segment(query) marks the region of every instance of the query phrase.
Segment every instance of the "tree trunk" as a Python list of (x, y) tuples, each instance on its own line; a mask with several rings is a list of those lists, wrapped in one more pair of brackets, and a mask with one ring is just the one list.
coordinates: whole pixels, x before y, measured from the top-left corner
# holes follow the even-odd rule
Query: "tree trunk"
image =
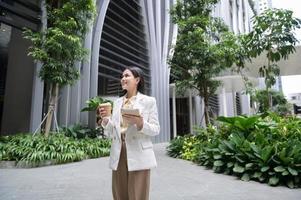
[(59, 85), (57, 84), (53, 85), (51, 82), (49, 92), (49, 97), (48, 112), (47, 112), (48, 114), (45, 127), (45, 136), (47, 137), (49, 136), (49, 132), (51, 128), (53, 115), (56, 107), (58, 94), (59, 89)]
[[(271, 86), (269, 88), (266, 83), (267, 98), (267, 105), (266, 103), (267, 107), (267, 110), (271, 110), (272, 106), (272, 96), (270, 92)], [(270, 68), (271, 62), (271, 50), (269, 50), (268, 55), (268, 72), (266, 73), (271, 73), (270, 69), (272, 68)], [(267, 77), (267, 74), (266, 75)]]
[(268, 106), (269, 104), (269, 109), (272, 109), (273, 105), (272, 96), (271, 92), (269, 92), (269, 97), (268, 95), (269, 100), (268, 98), (269, 103)]
[(204, 97), (204, 111), (205, 121), (206, 127), (210, 124), (209, 115), (208, 108), (209, 102), (208, 104), (209, 100), (208, 94), (205, 90)]
[(270, 110), (270, 98), (269, 89), (270, 88), (266, 87), (266, 96), (267, 94), (266, 99), (264, 111), (266, 111)]

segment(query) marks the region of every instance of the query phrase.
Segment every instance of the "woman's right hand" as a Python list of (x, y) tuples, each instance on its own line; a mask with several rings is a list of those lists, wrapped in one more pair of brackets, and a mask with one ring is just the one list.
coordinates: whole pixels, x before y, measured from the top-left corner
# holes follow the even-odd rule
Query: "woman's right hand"
[(101, 125), (106, 126), (109, 120), (107, 117), (108, 117), (112, 114), (107, 112), (109, 111), (107, 110), (106, 109), (102, 107), (98, 107), (98, 113), (101, 118), (97, 123), (99, 124), (103, 124)]
[(108, 112), (105, 108), (101, 107), (99, 107), (98, 110), (98, 112), (101, 118), (107, 117), (110, 116), (110, 112), (109, 114)]

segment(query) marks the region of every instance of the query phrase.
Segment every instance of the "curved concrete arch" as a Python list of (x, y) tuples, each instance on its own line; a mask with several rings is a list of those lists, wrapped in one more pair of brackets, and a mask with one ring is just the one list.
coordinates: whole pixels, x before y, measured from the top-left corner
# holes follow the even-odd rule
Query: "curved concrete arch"
[[(173, 42), (175, 44), (176, 30), (177, 32), (176, 26), (170, 23), (170, 18), (169, 11), (175, 0), (171, 1), (158, 1), (140, 0), (141, 12), (144, 21), (147, 43), (147, 47), (149, 51), (149, 59), (151, 75), (151, 95), (157, 99), (157, 102), (161, 127), (161, 134), (155, 138), (155, 142), (164, 142), (170, 140), (170, 126), (169, 85), (170, 70), (168, 66), (167, 61), (171, 53), (170, 48)], [(90, 57), (85, 61), (80, 64), (81, 74), (81, 79), (74, 86), (64, 89), (61, 96), (60, 124), (67, 125), (78, 123), (87, 124), (88, 122), (90, 127), (95, 127), (95, 114), (93, 113), (88, 114), (80, 112), (80, 109), (84, 107), (87, 99), (94, 97), (98, 95), (98, 79), (100, 42), (107, 10), (109, 6), (110, 0), (97, 0), (96, 2), (98, 14), (92, 29), (86, 36), (85, 41), (85, 47), (90, 50)]]
[(77, 66), (81, 73), (81, 79), (72, 86), (67, 86), (63, 88), (60, 95), (59, 112), (59, 124), (62, 125), (67, 126), (71, 124), (80, 123), (85, 125), (88, 124), (92, 127), (95, 127), (95, 113), (79, 112), (84, 106), (85, 108), (85, 103), (89, 98), (97, 96), (98, 78), (99, 49), (101, 37), (102, 29), (106, 13), (110, 0), (96, 0), (95, 2), (97, 9), (97, 15), (95, 21), (90, 30), (87, 34), (85, 38), (84, 44), (85, 48), (90, 50), (89, 57), (81, 63), (78, 63)]
[[(97, 96), (98, 80), (98, 70), (99, 56), (99, 52), (101, 37), (105, 17), (106, 13), (110, 0), (97, 0), (98, 15), (97, 18), (96, 22), (93, 29), (92, 43), (91, 54), (91, 59), (90, 80), (90, 85), (89, 98), (91, 98)], [(89, 125), (91, 126), (95, 126), (95, 115), (94, 113), (90, 113), (89, 118)]]
[(147, 33), (149, 40), (149, 50), (150, 56), (152, 92), (150, 93), (157, 99), (157, 103), (159, 115), (159, 119), (161, 127), (161, 134), (155, 138), (155, 142), (164, 142), (170, 140), (170, 123), (169, 84), (170, 70), (167, 63), (167, 58), (171, 55), (169, 49), (172, 42), (176, 41), (172, 39), (175, 35), (174, 31), (178, 30), (170, 23), (170, 18), (169, 11), (174, 1), (157, 1), (141, 0), (140, 2), (141, 4), (143, 15), (146, 19), (145, 20)]

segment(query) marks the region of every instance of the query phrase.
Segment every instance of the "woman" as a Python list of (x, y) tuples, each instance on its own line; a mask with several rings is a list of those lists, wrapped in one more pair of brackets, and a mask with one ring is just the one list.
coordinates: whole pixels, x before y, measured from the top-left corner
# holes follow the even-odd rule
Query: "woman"
[[(122, 89), (126, 92), (124, 96), (119, 98), (115, 101), (112, 116), (103, 108), (99, 108), (99, 112), (102, 118), (101, 126), (103, 126), (105, 134), (112, 138), (112, 143), (110, 155), (110, 166), (112, 170), (112, 191), (114, 200), (145, 200), (149, 199), (150, 169), (157, 165), (151, 140), (151, 137), (159, 134), (160, 128), (158, 120), (158, 113), (155, 98), (147, 96), (142, 93), (144, 89), (144, 81), (142, 69), (135, 67), (128, 67), (123, 71), (121, 81)], [(139, 109), (141, 115), (137, 116), (127, 114), (121, 115), (121, 108)]]

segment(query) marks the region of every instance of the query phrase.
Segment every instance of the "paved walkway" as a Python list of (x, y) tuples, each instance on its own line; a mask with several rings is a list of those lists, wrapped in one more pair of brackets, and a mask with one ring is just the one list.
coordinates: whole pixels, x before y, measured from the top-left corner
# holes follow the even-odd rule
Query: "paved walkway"
[[(158, 161), (158, 168), (152, 170), (151, 189), (151, 200), (301, 200), (301, 189), (289, 189), (285, 187), (273, 187), (255, 182), (245, 182), (238, 180), (234, 177), (215, 173), (211, 170), (207, 170), (190, 162), (178, 159), (171, 158), (165, 155), (165, 150), (166, 144), (156, 144), (155, 148)], [(31, 169), (0, 169), (0, 199), (3, 200), (111, 200), (111, 172), (108, 168), (108, 158), (99, 158), (101, 159), (86, 160), (81, 162), (69, 164)]]

